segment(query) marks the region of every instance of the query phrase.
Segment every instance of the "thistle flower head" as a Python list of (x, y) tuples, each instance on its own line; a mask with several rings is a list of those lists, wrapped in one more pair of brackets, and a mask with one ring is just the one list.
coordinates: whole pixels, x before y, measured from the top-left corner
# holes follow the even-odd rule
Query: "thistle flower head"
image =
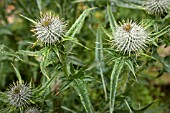
[(40, 111), (35, 107), (29, 107), (31, 108), (27, 108), (25, 111), (25, 113), (40, 113)]
[(23, 107), (29, 104), (29, 101), (31, 97), (31, 87), (30, 89), (29, 85), (22, 83), (17, 82), (12, 85), (10, 87), (9, 91), (7, 91), (7, 95), (9, 102), (12, 106), (19, 107)]
[(148, 0), (145, 4), (144, 2), (144, 6), (148, 13), (154, 15), (159, 15), (160, 16), (164, 14), (165, 13), (167, 13), (169, 5), (170, 5), (170, 0)]
[(51, 45), (55, 43), (60, 41), (64, 34), (66, 30), (66, 23), (62, 20), (60, 19), (58, 15), (55, 15), (50, 13), (46, 13), (46, 14), (41, 15), (39, 19), (37, 19), (37, 23), (31, 31), (33, 31), (38, 40), (46, 45)]
[(126, 22), (115, 28), (115, 31), (113, 35), (113, 46), (115, 46), (117, 50), (124, 53), (125, 55), (125, 53), (129, 53), (129, 56), (131, 52), (138, 52), (143, 49), (144, 49), (145, 45), (146, 47), (146, 43), (148, 40), (148, 35), (144, 28), (140, 25), (136, 24), (135, 22), (129, 21), (130, 22)]

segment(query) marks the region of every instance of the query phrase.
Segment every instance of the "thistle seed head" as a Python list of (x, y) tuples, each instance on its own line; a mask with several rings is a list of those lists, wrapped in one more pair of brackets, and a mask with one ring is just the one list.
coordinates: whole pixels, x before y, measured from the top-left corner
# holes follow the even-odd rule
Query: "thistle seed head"
[(40, 111), (35, 107), (29, 107), (31, 108), (27, 108), (25, 111), (25, 113), (40, 113)]
[(149, 14), (161, 16), (161, 15), (165, 15), (163, 14), (168, 12), (168, 8), (170, 4), (170, 0), (148, 0), (145, 4), (144, 2), (144, 6), (146, 10)]
[(19, 107), (23, 107), (29, 104), (29, 103), (31, 96), (31, 87), (30, 89), (29, 85), (22, 83), (17, 82), (15, 83), (14, 84), (10, 86), (9, 91), (7, 91), (7, 95), (9, 102), (12, 106)]
[(148, 35), (144, 28), (140, 25), (136, 24), (135, 22), (129, 21), (130, 22), (126, 22), (115, 28), (115, 31), (113, 35), (113, 46), (115, 46), (117, 50), (124, 53), (124, 54), (127, 53), (130, 55), (130, 53), (134, 52), (138, 52), (143, 49), (145, 48), (143, 47), (145, 47), (148, 40)]
[(37, 23), (31, 31), (33, 31), (38, 40), (48, 46), (49, 46), (57, 42), (61, 42), (60, 41), (64, 34), (66, 30), (66, 22), (64, 22), (64, 21), (60, 19), (58, 15), (55, 15), (50, 13), (46, 13), (46, 14), (41, 15), (39, 19), (37, 19)]

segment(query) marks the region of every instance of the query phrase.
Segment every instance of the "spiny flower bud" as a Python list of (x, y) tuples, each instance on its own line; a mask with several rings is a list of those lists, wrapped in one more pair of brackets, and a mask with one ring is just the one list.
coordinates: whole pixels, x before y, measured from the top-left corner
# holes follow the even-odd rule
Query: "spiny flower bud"
[(130, 21), (131, 22), (126, 22), (115, 28), (115, 32), (113, 34), (113, 44), (116, 48), (119, 51), (125, 53), (123, 54), (128, 53), (129, 53), (129, 56), (131, 52), (138, 52), (143, 49), (144, 49), (145, 45), (146, 47), (146, 43), (148, 40), (148, 35), (144, 28), (140, 25), (139, 25), (134, 22)]
[(10, 85), (10, 88), (8, 92), (7, 90), (7, 95), (9, 102), (12, 106), (19, 107), (23, 107), (29, 104), (29, 103), (31, 96), (31, 87), (30, 89), (29, 85), (22, 83), (17, 82), (12, 85)]
[(170, 0), (148, 0), (145, 4), (144, 2), (144, 6), (146, 10), (146, 12), (147, 10), (149, 14), (155, 15), (159, 15), (160, 16), (165, 14), (163, 13), (167, 13), (169, 5), (170, 5)]
[(31, 31), (33, 31), (38, 40), (39, 41), (45, 44), (46, 45), (51, 45), (55, 43), (60, 41), (64, 34), (66, 30), (66, 23), (62, 20), (60, 19), (58, 15), (54, 15), (54, 14), (52, 15), (51, 13), (48, 13), (41, 15), (39, 19), (37, 19), (37, 23)]
[(25, 111), (25, 113), (40, 113), (40, 111), (35, 107), (29, 107), (31, 108), (27, 108)]

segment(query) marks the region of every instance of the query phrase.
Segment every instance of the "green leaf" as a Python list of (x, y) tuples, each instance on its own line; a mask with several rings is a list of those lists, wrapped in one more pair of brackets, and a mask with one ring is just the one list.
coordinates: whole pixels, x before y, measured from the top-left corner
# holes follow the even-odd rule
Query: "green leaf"
[(78, 113), (73, 110), (67, 107), (63, 106), (61, 106), (61, 108), (71, 113)]
[(74, 56), (68, 56), (68, 60), (72, 63), (76, 65), (83, 66), (84, 66), (84, 64), (81, 60)]
[(36, 0), (37, 2), (38, 8), (41, 13), (42, 10), (42, 0)]
[(18, 59), (22, 61), (23, 61), (19, 56), (14, 53), (9, 52), (5, 51), (0, 51), (0, 54), (10, 56)]
[(74, 37), (76, 33), (76, 32), (80, 31), (82, 25), (85, 19), (89, 14), (91, 10), (96, 9), (94, 8), (88, 8), (90, 9), (86, 9), (79, 17), (67, 32), (66, 35), (67, 36)]
[(21, 14), (20, 15), (20, 16), (28, 20), (34, 24), (37, 25), (38, 23), (32, 19), (25, 16)]
[(137, 78), (135, 74), (135, 70), (133, 65), (131, 61), (130, 60), (126, 60), (125, 63), (133, 74), (135, 78), (136, 82), (137, 80)]
[(157, 100), (154, 101), (141, 108), (137, 110), (138, 109), (133, 109), (132, 107), (132, 110), (138, 113), (144, 113), (142, 112), (149, 108), (152, 104), (156, 102)]
[(158, 38), (166, 33), (170, 31), (170, 25), (167, 26), (161, 30), (153, 34), (149, 34), (152, 36), (154, 36), (154, 38)]
[(22, 83), (22, 79), (20, 73), (19, 72), (12, 63), (11, 64), (13, 67), (15, 71), (17, 77), (19, 81), (19, 83)]
[(41, 55), (39, 51), (34, 51), (36, 52), (32, 51), (22, 50), (20, 50), (16, 53), (29, 56), (37, 56)]
[(101, 32), (100, 28), (98, 28), (96, 36), (96, 40), (95, 55), (95, 59), (97, 63), (98, 64), (100, 65), (96, 67), (100, 70), (101, 80), (102, 78), (103, 90), (105, 95), (105, 99), (107, 102), (107, 92), (104, 78), (103, 71), (104, 65), (103, 58), (104, 60), (103, 54), (103, 50), (102, 39)]
[(45, 77), (49, 80), (49, 77), (46, 71), (46, 68), (44, 67), (46, 67), (43, 61), (42, 63), (41, 61), (40, 66), (41, 71)]
[(74, 87), (80, 97), (81, 101), (81, 102), (83, 105), (87, 113), (93, 113), (92, 106), (89, 98), (87, 89), (84, 81), (80, 79), (75, 79), (73, 82), (72, 86)]
[(111, 10), (109, 6), (107, 6), (107, 13), (110, 24), (111, 30), (114, 31), (114, 29), (117, 25), (117, 23), (115, 17), (113, 15)]
[(61, 86), (60, 92), (62, 92), (66, 90), (67, 89), (72, 85), (73, 81), (71, 81), (67, 82), (62, 88)]
[(103, 31), (109, 38), (110, 39), (114, 38), (113, 37), (112, 34), (110, 34), (101, 24), (100, 27)]
[(128, 102), (125, 100), (124, 100), (129, 110), (129, 113), (133, 113), (130, 107)]
[(45, 91), (46, 89), (50, 87), (50, 86), (57, 76), (56, 77), (57, 72), (53, 73), (52, 77), (48, 79), (49, 80), (45, 82), (42, 86), (37, 88), (38, 89), (35, 89), (33, 93), (37, 95), (38, 93), (38, 95), (42, 95)]
[(95, 58), (96, 62), (101, 62), (103, 59), (103, 49), (102, 40), (101, 31), (98, 27), (96, 35), (96, 41), (95, 54)]
[(151, 19), (144, 19), (141, 21), (141, 25), (144, 26), (145, 29), (149, 28), (149, 27), (154, 25), (155, 23), (155, 21)]
[(8, 101), (6, 93), (2, 92), (0, 92), (0, 101), (4, 101), (2, 102), (7, 103)]
[(95, 2), (95, 0), (76, 0), (71, 3), (73, 3), (86, 2)]
[(12, 32), (10, 30), (3, 28), (1, 28), (0, 31), (0, 35), (12, 35)]
[(89, 50), (90, 50), (90, 49), (78, 42), (77, 38), (67, 37), (66, 37), (61, 41), (69, 41), (73, 43), (74, 44), (76, 44), (85, 48)]
[(113, 113), (114, 109), (114, 106), (116, 94), (116, 90), (118, 82), (118, 80), (122, 67), (123, 69), (124, 62), (124, 58), (117, 58), (115, 61), (115, 63), (111, 74), (110, 85), (110, 113)]
[(156, 60), (158, 60), (152, 56), (148, 55), (144, 53), (142, 53), (140, 54), (151, 59)]
[(140, 5), (136, 5), (136, 3), (140, 4), (138, 3), (143, 4), (139, 2), (142, 2), (139, 0), (134, 0), (132, 4), (132, 0), (116, 0), (117, 3), (115, 4), (119, 7), (128, 8), (128, 9), (132, 9), (145, 10), (145, 8), (144, 7)]

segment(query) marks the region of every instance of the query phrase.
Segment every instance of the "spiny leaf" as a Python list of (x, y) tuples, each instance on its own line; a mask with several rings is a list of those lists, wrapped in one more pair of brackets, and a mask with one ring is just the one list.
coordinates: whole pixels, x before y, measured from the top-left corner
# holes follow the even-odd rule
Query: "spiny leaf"
[(113, 15), (111, 10), (109, 6), (107, 6), (107, 13), (110, 24), (111, 30), (114, 31), (114, 29), (117, 25), (117, 23), (115, 17)]
[(28, 20), (34, 24), (37, 25), (38, 23), (32, 19), (25, 16), (21, 14), (20, 15), (20, 16)]
[(124, 58), (117, 58), (115, 61), (115, 63), (111, 74), (110, 85), (110, 113), (113, 113), (114, 109), (114, 106), (116, 94), (116, 90), (118, 82), (118, 80), (122, 67), (123, 69), (124, 62)]
[(140, 54), (146, 57), (150, 58), (154, 60), (158, 60), (152, 56), (145, 54), (146, 53), (142, 53)]
[(100, 27), (103, 31), (109, 38), (110, 39), (112, 39), (113, 35), (112, 37), (112, 33), (111, 35), (101, 24)]
[(40, 54), (40, 52), (38, 51), (30, 51), (24, 50), (20, 50), (16, 53), (29, 56), (39, 56)]
[(67, 89), (72, 85), (73, 81), (71, 81), (67, 82), (62, 88), (61, 86), (60, 92), (62, 92), (66, 90)]
[(155, 21), (151, 19), (144, 19), (141, 21), (141, 25), (144, 26), (145, 29), (149, 28), (149, 27), (154, 25), (155, 23)]
[(74, 64), (76, 65), (83, 66), (84, 66), (84, 64), (81, 60), (74, 56), (68, 56), (68, 60)]
[(73, 43), (83, 47), (89, 50), (90, 50), (90, 49), (78, 42), (77, 38), (67, 37), (66, 37), (61, 41), (69, 41)]
[(95, 54), (95, 58), (96, 62), (100, 65), (96, 67), (100, 70), (101, 79), (102, 79), (103, 88), (105, 96), (105, 100), (107, 101), (107, 92), (104, 78), (103, 71), (104, 62), (103, 61), (104, 57), (103, 59), (103, 48), (102, 41), (101, 32), (100, 28), (98, 28), (96, 36), (96, 41)]
[(47, 75), (46, 68), (44, 67), (46, 67), (43, 61), (42, 63), (41, 61), (40, 66), (41, 71), (45, 77), (49, 80), (49, 76)]
[(0, 51), (0, 55), (1, 54), (13, 57), (18, 59), (22, 61), (23, 61), (19, 56), (14, 53), (6, 51)]
[(131, 61), (130, 60), (126, 60), (125, 63), (133, 74), (135, 78), (136, 82), (137, 80), (137, 76), (136, 78), (134, 67)]
[(17, 77), (19, 81), (19, 83), (22, 83), (22, 79), (20, 73), (19, 72), (12, 63), (11, 64), (13, 67), (15, 71)]
[(57, 76), (55, 75), (58, 73), (55, 72), (52, 76), (52, 77), (48, 79), (48, 81), (44, 83), (41, 87), (37, 88), (34, 92), (34, 94), (42, 95), (47, 88), (49, 88), (49, 87), (54, 80)]
[(90, 9), (86, 9), (79, 17), (68, 31), (67, 30), (66, 36), (69, 36), (74, 37), (77, 31), (79, 31), (85, 19), (89, 14), (91, 10), (92, 10), (96, 8), (88, 8)]
[(170, 31), (170, 25), (167, 26), (161, 30), (153, 34), (149, 34), (152, 36), (156, 36), (153, 38), (157, 38), (161, 36)]
[(87, 113), (93, 113), (92, 106), (89, 98), (87, 89), (85, 84), (83, 80), (79, 79), (75, 79), (72, 85), (73, 85), (73, 86), (77, 92), (80, 97), (81, 101), (81, 102), (83, 105)]

